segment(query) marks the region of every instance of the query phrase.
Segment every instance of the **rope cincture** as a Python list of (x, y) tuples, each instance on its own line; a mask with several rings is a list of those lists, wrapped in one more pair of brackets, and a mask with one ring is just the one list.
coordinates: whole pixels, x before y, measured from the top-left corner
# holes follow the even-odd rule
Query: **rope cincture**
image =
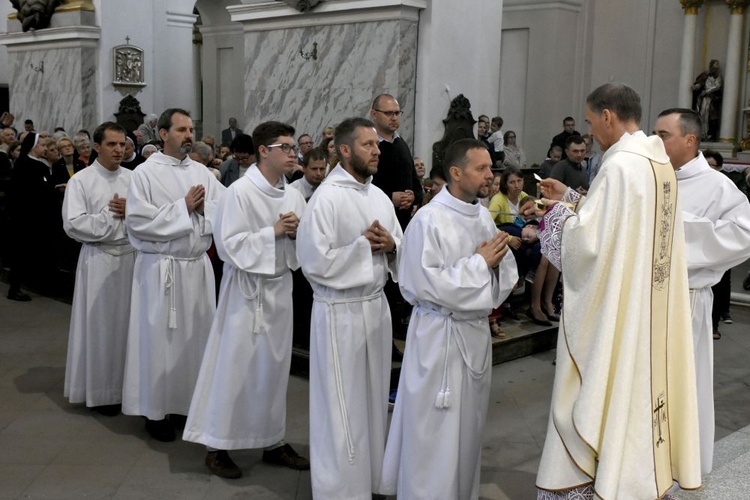
[(374, 294), (362, 297), (357, 297), (337, 299), (328, 299), (315, 295), (313, 297), (314, 301), (322, 302), (327, 305), (330, 326), (329, 330), (332, 349), (332, 357), (337, 394), (339, 402), (339, 408), (343, 424), (347, 445), (348, 460), (350, 464), (353, 464), (356, 457), (353, 440), (351, 435), (348, 412), (345, 400), (338, 347), (336, 327), (336, 322), (335, 305), (363, 302), (374, 300), (382, 296), (382, 290)]

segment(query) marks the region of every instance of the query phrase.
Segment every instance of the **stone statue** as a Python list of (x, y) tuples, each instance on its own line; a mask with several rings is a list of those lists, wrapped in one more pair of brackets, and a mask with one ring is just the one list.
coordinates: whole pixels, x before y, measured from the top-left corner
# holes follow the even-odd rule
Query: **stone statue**
[(311, 10), (320, 3), (324, 0), (281, 0), (285, 3), (301, 12), (303, 12)]
[(700, 114), (703, 122), (702, 139), (713, 141), (717, 140), (719, 136), (719, 129), (721, 110), (721, 104), (723, 89), (723, 82), (720, 72), (720, 64), (718, 60), (711, 60), (709, 66), (709, 70), (698, 75), (692, 87), (693, 95), (693, 109)]
[(21, 24), (24, 32), (47, 28), (49, 26), (51, 18), (57, 6), (61, 4), (61, 0), (10, 0), (11, 4), (18, 12), (17, 17)]
[(453, 143), (461, 139), (470, 138), (475, 138), (473, 131), (473, 127), (476, 122), (473, 117), (470, 108), (470, 101), (462, 94), (460, 94), (451, 101), (447, 117), (443, 121), (445, 129), (443, 138), (439, 141), (433, 144), (432, 162), (433, 168), (443, 168), (443, 159), (446, 149)]

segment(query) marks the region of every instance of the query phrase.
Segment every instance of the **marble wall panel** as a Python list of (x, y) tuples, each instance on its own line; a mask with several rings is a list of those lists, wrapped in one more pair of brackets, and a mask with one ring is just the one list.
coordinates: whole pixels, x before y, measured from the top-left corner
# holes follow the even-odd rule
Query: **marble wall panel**
[[(9, 61), (14, 73), (10, 88), (11, 108), (16, 115), (16, 123), (22, 124), (25, 119), (33, 120), (37, 131), (45, 130), (52, 132), (56, 126), (63, 126), (69, 133), (74, 132), (83, 127), (92, 128), (97, 124), (98, 116), (96, 106), (97, 94), (95, 48), (65, 48), (39, 51), (9, 52)], [(44, 72), (35, 71), (31, 66), (38, 67), (43, 60)]]
[[(405, 113), (400, 133), (411, 144), (413, 140), (414, 120), (414, 104), (417, 40), (417, 22), (397, 20), (252, 32), (245, 33), (245, 50), (246, 70), (244, 82), (246, 118), (250, 129), (262, 121), (276, 119), (290, 122), (301, 132), (311, 133), (317, 142), (323, 128), (352, 116), (366, 116), (373, 98), (380, 93), (387, 92), (397, 97)], [(317, 60), (305, 60), (298, 52), (312, 50), (313, 42), (317, 42)]]

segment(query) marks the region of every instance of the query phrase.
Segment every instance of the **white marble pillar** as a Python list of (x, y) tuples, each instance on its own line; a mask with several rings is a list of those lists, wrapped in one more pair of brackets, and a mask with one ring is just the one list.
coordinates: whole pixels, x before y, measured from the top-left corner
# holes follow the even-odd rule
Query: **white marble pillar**
[(731, 10), (725, 67), (723, 96), (720, 127), (719, 133), (721, 142), (735, 143), (737, 139), (738, 105), (741, 61), (740, 60), (742, 45), (744, 10), (748, 0), (725, 0)]
[(697, 19), (698, 11), (704, 2), (704, 0), (680, 0), (684, 10), (684, 20), (681, 61), (679, 79), (678, 107), (686, 108), (690, 108), (692, 104), (692, 86), (694, 75), (695, 40), (696, 40)]
[(262, 0), (253, 0), (241, 5), (227, 7), (232, 21), (242, 23), (244, 34), (244, 65), (245, 127), (251, 129), (262, 121), (274, 119), (292, 124), (299, 134), (309, 132), (318, 143), (323, 128), (353, 116), (366, 117), (374, 97), (381, 93), (390, 93), (398, 99), (404, 114), (399, 132), (408, 144), (414, 145), (417, 39), (419, 11), (427, 6), (427, 0), (344, 0), (322, 3), (309, 12), (301, 13), (283, 2)]
[(0, 44), (7, 46), (10, 75), (9, 87), (10, 109), (16, 116), (16, 123), (22, 123), (26, 119), (33, 120), (37, 130), (53, 130), (57, 125), (73, 131), (83, 128), (92, 129), (99, 123), (96, 57), (102, 30), (95, 24), (94, 5), (88, 0), (66, 0), (53, 15), (49, 28), (22, 33), (19, 21), (12, 15), (8, 21), (8, 33), (0, 35)]

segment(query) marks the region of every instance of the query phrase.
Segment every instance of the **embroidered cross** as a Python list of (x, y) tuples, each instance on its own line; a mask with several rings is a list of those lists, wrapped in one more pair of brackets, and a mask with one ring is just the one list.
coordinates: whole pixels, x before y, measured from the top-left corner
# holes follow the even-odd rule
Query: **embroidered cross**
[(658, 439), (656, 443), (657, 447), (661, 444), (665, 442), (662, 431), (662, 420), (666, 421), (665, 405), (666, 406), (663, 394), (662, 394), (657, 397), (656, 402), (656, 406), (653, 412), (655, 416), (654, 421), (654, 425), (658, 427), (658, 431), (659, 435)]

